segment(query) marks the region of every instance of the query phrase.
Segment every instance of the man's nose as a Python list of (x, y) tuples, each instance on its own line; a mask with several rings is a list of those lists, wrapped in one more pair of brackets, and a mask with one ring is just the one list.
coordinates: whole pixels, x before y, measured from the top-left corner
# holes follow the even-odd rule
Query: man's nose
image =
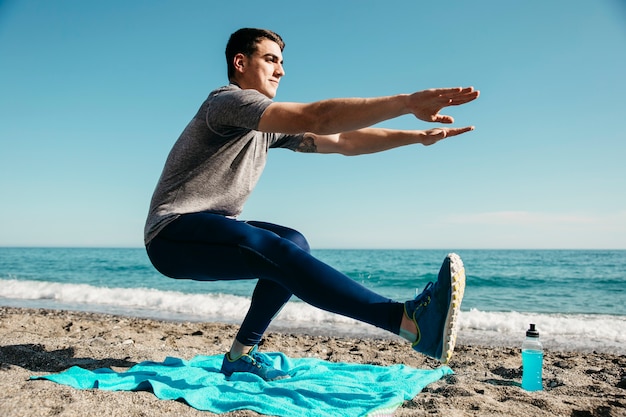
[(281, 64), (277, 64), (276, 67), (275, 73), (279, 76), (281, 77), (285, 75), (285, 71), (283, 65)]

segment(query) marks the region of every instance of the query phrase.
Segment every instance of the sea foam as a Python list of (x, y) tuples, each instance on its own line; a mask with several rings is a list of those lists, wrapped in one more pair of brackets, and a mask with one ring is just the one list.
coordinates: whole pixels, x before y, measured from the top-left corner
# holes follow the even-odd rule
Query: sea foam
[[(228, 323), (239, 323), (243, 318), (250, 304), (250, 298), (226, 294), (194, 294), (145, 288), (112, 288), (93, 286), (85, 284), (68, 284), (52, 282), (5, 279), (0, 279), (0, 305), (78, 310), (171, 320), (202, 321), (214, 321)], [(479, 345), (520, 347), (526, 330), (531, 322), (537, 325), (545, 348), (557, 350), (595, 351), (626, 354), (626, 317), (609, 315), (553, 314), (510, 312), (489, 312), (473, 309), (461, 312), (459, 323), (459, 342)], [(271, 328), (276, 329), (314, 334), (378, 337), (397, 337), (382, 330), (339, 315), (329, 313), (296, 300), (288, 303), (276, 318)]]

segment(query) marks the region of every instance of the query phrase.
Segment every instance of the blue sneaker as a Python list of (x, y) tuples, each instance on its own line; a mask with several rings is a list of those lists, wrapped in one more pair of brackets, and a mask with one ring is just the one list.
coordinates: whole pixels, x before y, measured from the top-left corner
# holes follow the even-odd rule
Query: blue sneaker
[(417, 330), (417, 337), (412, 346), (416, 351), (436, 359), (444, 364), (448, 363), (452, 355), (456, 342), (457, 322), (465, 287), (465, 272), (462, 260), (457, 254), (451, 253), (445, 259), (439, 272), (437, 283), (430, 282), (425, 288), (414, 300), (407, 301), (404, 306), (405, 314), (415, 323)]
[(225, 353), (221, 370), (227, 377), (236, 372), (246, 372), (255, 374), (267, 381), (277, 380), (291, 377), (288, 373), (274, 367), (270, 358), (265, 354), (258, 352), (258, 346), (256, 345), (246, 354), (244, 354), (237, 358), (231, 360), (230, 353)]

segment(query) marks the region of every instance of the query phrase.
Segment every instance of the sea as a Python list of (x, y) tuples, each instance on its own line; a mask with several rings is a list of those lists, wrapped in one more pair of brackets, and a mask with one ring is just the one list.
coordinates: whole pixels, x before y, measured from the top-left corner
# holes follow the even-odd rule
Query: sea
[[(626, 354), (626, 250), (456, 250), (464, 261), (467, 277), (465, 294), (460, 315), (458, 343), (488, 346), (520, 347), (530, 323), (536, 324), (544, 348), (554, 350)], [(247, 310), (255, 281), (201, 282), (171, 279), (163, 276), (152, 267), (143, 248), (22, 248), (0, 247), (0, 306), (72, 310), (178, 321), (240, 323)], [(409, 250), (313, 249), (313, 255), (371, 289), (400, 302), (411, 298), (429, 282), (435, 280), (442, 261), (449, 250)], [(269, 329), (319, 335), (359, 337), (397, 337), (375, 327), (320, 310), (294, 298), (283, 308)]]

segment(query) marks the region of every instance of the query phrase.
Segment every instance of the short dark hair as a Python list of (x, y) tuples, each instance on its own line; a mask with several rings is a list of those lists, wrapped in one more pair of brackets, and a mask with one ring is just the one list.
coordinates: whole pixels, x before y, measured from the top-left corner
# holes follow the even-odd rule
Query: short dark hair
[(243, 28), (238, 30), (231, 35), (227, 44), (225, 53), (227, 62), (228, 76), (229, 79), (234, 76), (235, 70), (233, 62), (235, 55), (242, 53), (249, 57), (257, 50), (257, 44), (264, 39), (268, 39), (278, 44), (282, 52), (284, 50), (285, 44), (281, 37), (276, 33), (266, 29), (248, 28)]

